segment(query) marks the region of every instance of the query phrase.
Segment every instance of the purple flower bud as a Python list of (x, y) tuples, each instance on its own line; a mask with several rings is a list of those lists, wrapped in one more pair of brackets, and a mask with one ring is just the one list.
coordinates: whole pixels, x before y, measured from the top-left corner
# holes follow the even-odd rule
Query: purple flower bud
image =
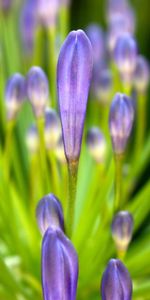
[(45, 140), (46, 148), (49, 149), (54, 149), (56, 145), (61, 134), (61, 130), (59, 117), (58, 116), (55, 110), (54, 110), (50, 108), (46, 108), (45, 115)]
[(110, 109), (109, 120), (109, 127), (114, 151), (116, 154), (120, 154), (124, 152), (126, 147), (127, 142), (131, 132), (133, 123), (134, 115), (134, 111), (132, 103), (130, 98), (123, 94), (117, 93), (114, 98), (111, 105)]
[(43, 296), (44, 300), (63, 300), (61, 299), (68, 300), (75, 300), (76, 298), (77, 283), (78, 277), (78, 259), (77, 254), (73, 246), (68, 238), (64, 234), (61, 230), (55, 229), (49, 227), (44, 236), (42, 247), (42, 276)]
[(34, 125), (32, 125), (28, 130), (26, 136), (26, 144), (29, 151), (30, 152), (33, 154), (38, 152), (39, 148), (39, 139), (37, 127)]
[(112, 25), (112, 24), (116, 19), (120, 17), (124, 18), (125, 21), (126, 19), (126, 24), (130, 25), (129, 26), (128, 28), (130, 28), (133, 34), (133, 31), (135, 27), (135, 18), (134, 13), (128, 2), (125, 0), (110, 0), (108, 4), (108, 20), (110, 25)]
[(148, 86), (150, 77), (150, 70), (149, 65), (145, 58), (143, 56), (139, 55), (137, 59), (136, 67), (135, 69), (134, 76), (133, 81), (134, 79), (134, 85), (136, 89), (139, 93), (144, 93), (146, 90)]
[(108, 48), (110, 52), (111, 56), (113, 53), (118, 39), (124, 35), (127, 34), (133, 35), (134, 31), (134, 21), (129, 18), (125, 15), (127, 14), (122, 14), (124, 15), (117, 15), (113, 21), (111, 22), (108, 34), (108, 38), (107, 42), (108, 44)]
[(111, 99), (113, 83), (112, 80), (112, 75), (110, 71), (111, 70), (105, 69), (101, 71), (99, 77), (97, 78), (97, 82), (95, 82), (94, 88), (97, 99), (101, 102), (105, 104)]
[(58, 0), (37, 0), (37, 11), (38, 21), (43, 25), (47, 27), (51, 27), (55, 26), (59, 10), (60, 6), (60, 1)]
[(60, 229), (64, 231), (64, 220), (62, 207), (60, 202), (57, 197), (52, 194), (47, 194), (49, 195), (44, 196), (39, 202), (37, 206), (36, 212), (36, 216), (39, 228), (43, 236), (46, 231), (48, 227), (60, 228)]
[(24, 100), (26, 95), (25, 84), (25, 79), (21, 74), (17, 73), (16, 73), (8, 80), (5, 91), (5, 100), (7, 116), (7, 119), (10, 120), (14, 119), (19, 111)]
[(101, 287), (102, 300), (131, 300), (132, 298), (132, 283), (129, 272), (121, 261), (116, 259), (111, 259), (109, 262), (105, 271), (103, 274), (102, 280)]
[(93, 127), (88, 130), (88, 131), (86, 140), (89, 152), (96, 162), (100, 163), (104, 162), (106, 151), (106, 141), (103, 134), (102, 133), (98, 127)]
[(104, 58), (105, 49), (104, 44), (104, 34), (101, 28), (101, 27), (96, 24), (92, 24), (87, 27), (86, 32), (88, 37), (91, 42), (93, 51), (93, 59), (94, 65), (98, 63), (99, 65), (100, 61)]
[(66, 159), (64, 149), (64, 145), (62, 136), (61, 136), (58, 141), (55, 149), (55, 153), (57, 158), (60, 162), (60, 163), (64, 163), (62, 164), (66, 163)]
[(135, 40), (128, 34), (124, 34), (123, 36), (118, 39), (114, 50), (114, 59), (118, 68), (120, 72), (123, 76), (128, 78), (129, 77), (133, 74), (134, 71), (136, 66), (137, 56), (137, 46)]
[(89, 89), (92, 72), (92, 49), (90, 41), (82, 30), (77, 30), (70, 33), (66, 39), (61, 49), (58, 62), (57, 73), (57, 82), (59, 105), (62, 127), (65, 150), (66, 158), (70, 161), (77, 161), (79, 157), (80, 153), (83, 130), (85, 116)]
[(26, 0), (22, 8), (20, 21), (21, 35), (25, 51), (30, 54), (31, 53), (33, 49), (34, 39), (37, 23), (36, 12), (35, 5), (36, 7), (36, 0)]
[(37, 118), (42, 117), (44, 114), (47, 103), (48, 98), (49, 94), (48, 80), (43, 70), (39, 67), (32, 67), (29, 71), (27, 77), (27, 91), (28, 97), (32, 105), (34, 113)]
[(120, 211), (115, 215), (113, 220), (111, 230), (112, 228), (112, 235), (118, 250), (121, 251), (126, 251), (130, 241), (131, 241), (133, 230), (133, 218), (131, 214), (127, 211)]

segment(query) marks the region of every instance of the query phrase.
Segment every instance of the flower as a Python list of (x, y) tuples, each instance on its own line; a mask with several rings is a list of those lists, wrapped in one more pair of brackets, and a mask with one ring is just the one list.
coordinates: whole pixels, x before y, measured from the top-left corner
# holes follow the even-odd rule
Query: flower
[(38, 22), (47, 27), (51, 27), (55, 26), (58, 14), (60, 7), (60, 1), (58, 0), (37, 0), (37, 14)]
[(116, 154), (120, 154), (124, 152), (126, 147), (127, 142), (131, 132), (134, 118), (134, 111), (132, 103), (130, 98), (123, 94), (117, 93), (114, 98), (111, 104), (109, 116), (109, 125), (110, 133), (112, 141), (113, 149)]
[(137, 56), (137, 46), (136, 42), (132, 36), (128, 34), (125, 34), (119, 38), (116, 43), (116, 45), (114, 51), (114, 59), (117, 66), (123, 78), (127, 81), (131, 80), (132, 76), (136, 66)]
[(114, 217), (111, 228), (112, 230), (112, 235), (115, 242), (118, 250), (121, 251), (126, 251), (127, 248), (132, 237), (133, 229), (133, 218), (131, 214), (127, 211), (119, 211)]
[(36, 216), (38, 225), (41, 232), (44, 236), (44, 234), (49, 226), (53, 227), (60, 228), (64, 231), (64, 220), (62, 207), (60, 202), (56, 196), (52, 194), (47, 194), (49, 195), (44, 196), (39, 202), (36, 209)]
[(46, 107), (49, 94), (48, 81), (46, 76), (43, 70), (39, 67), (37, 67), (35, 66), (30, 69), (27, 76), (27, 91), (28, 97), (31, 103), (36, 117), (39, 118), (44, 116), (45, 109)]
[(80, 153), (83, 130), (85, 116), (88, 96), (92, 71), (93, 60), (92, 59), (92, 51), (91, 44), (85, 33), (81, 29), (76, 31), (72, 31), (67, 37), (61, 49), (58, 61), (57, 72), (57, 83), (59, 106), (64, 144), (66, 157), (69, 162), (78, 161)]
[(101, 163), (104, 161), (106, 152), (106, 142), (104, 136), (98, 127), (93, 127), (88, 130), (86, 141), (88, 148), (89, 152), (96, 162)]
[(131, 300), (132, 298), (132, 282), (128, 271), (124, 265), (120, 260), (115, 259), (111, 259), (109, 262), (105, 271), (103, 274), (102, 280), (101, 287), (102, 300)]
[(42, 278), (43, 296), (44, 300), (63, 300), (61, 299), (68, 300), (76, 300), (76, 294), (78, 275), (78, 259), (77, 254), (73, 246), (68, 238), (64, 234), (61, 230), (54, 228), (49, 227), (46, 232), (43, 239), (42, 248)]
[(60, 138), (61, 132), (60, 121), (58, 116), (55, 110), (50, 108), (46, 108), (45, 113), (45, 133), (44, 131), (45, 137), (45, 144), (47, 149), (51, 149), (55, 148), (55, 147), (57, 143), (59, 138)]
[(19, 111), (24, 100), (26, 95), (25, 83), (25, 79), (21, 74), (17, 73), (15, 73), (15, 74), (11, 76), (9, 80), (7, 82), (5, 92), (5, 101), (6, 107), (7, 119), (10, 120), (15, 119), (16, 116)]

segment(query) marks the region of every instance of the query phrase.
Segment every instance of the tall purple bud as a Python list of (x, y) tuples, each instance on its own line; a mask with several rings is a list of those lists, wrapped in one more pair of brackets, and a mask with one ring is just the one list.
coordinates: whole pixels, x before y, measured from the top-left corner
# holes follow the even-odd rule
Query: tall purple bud
[(25, 83), (25, 79), (21, 74), (17, 73), (16, 73), (8, 80), (5, 91), (5, 99), (7, 118), (8, 120), (12, 120), (15, 119), (16, 116), (19, 111), (24, 100), (26, 95)]
[(62, 207), (60, 202), (57, 197), (52, 194), (47, 194), (49, 195), (44, 196), (39, 202), (36, 209), (36, 216), (39, 228), (42, 234), (43, 236), (48, 228), (48, 227), (55, 228), (59, 228), (64, 231), (64, 220)]
[(127, 211), (120, 211), (114, 216), (111, 228), (112, 232), (112, 235), (116, 245), (118, 251), (121, 252), (125, 252), (127, 249), (132, 237), (133, 229), (133, 218), (131, 214)]
[(132, 283), (129, 272), (121, 261), (116, 259), (111, 259), (109, 262), (105, 271), (103, 274), (101, 286), (101, 290), (102, 300), (131, 300), (132, 298)]
[(133, 74), (135, 70), (137, 58), (137, 45), (133, 37), (128, 34), (124, 34), (123, 36), (118, 39), (114, 50), (114, 59), (117, 66), (124, 80), (128, 82), (129, 81), (130, 82), (132, 78)]
[(27, 77), (27, 91), (28, 97), (32, 105), (33, 110), (36, 117), (37, 118), (43, 117), (47, 103), (49, 95), (49, 90), (48, 81), (46, 76), (43, 70), (39, 67), (32, 67), (29, 71)]
[(122, 154), (125, 150), (127, 143), (129, 137), (131, 132), (134, 118), (134, 112), (133, 105), (130, 98), (123, 94), (117, 93), (114, 98), (111, 105), (110, 109), (109, 120), (109, 125), (110, 133), (112, 141), (113, 149), (116, 155), (117, 154)]
[(140, 93), (144, 94), (146, 91), (149, 83), (150, 75), (150, 68), (148, 63), (144, 57), (140, 55), (139, 55), (137, 59), (136, 67), (135, 69), (133, 81), (134, 81), (134, 85), (137, 91)]
[(84, 122), (85, 118), (88, 95), (89, 90), (93, 64), (92, 55), (92, 49), (91, 44), (85, 33), (81, 29), (76, 31), (72, 31), (67, 37), (61, 49), (58, 62), (57, 71), (57, 84), (59, 105), (62, 127), (65, 150), (66, 157), (69, 162), (74, 162), (78, 161), (80, 153), (83, 130)]
[(76, 300), (76, 295), (78, 276), (78, 259), (77, 254), (73, 246), (68, 238), (64, 234), (61, 230), (49, 227), (46, 232), (43, 239), (42, 248), (42, 278), (43, 296), (44, 300), (63, 300), (61, 299), (68, 300)]

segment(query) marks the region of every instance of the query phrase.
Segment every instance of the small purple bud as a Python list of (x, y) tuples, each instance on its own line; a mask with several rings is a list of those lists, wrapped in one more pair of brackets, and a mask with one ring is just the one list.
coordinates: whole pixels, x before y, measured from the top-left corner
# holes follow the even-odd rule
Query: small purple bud
[(145, 58), (143, 56), (139, 55), (137, 59), (136, 67), (135, 69), (133, 81), (134, 81), (134, 85), (136, 89), (139, 93), (145, 93), (147, 89), (149, 83), (150, 75), (150, 70), (149, 65)]
[(37, 0), (37, 14), (39, 22), (43, 25), (47, 27), (54, 27), (56, 24), (58, 14), (60, 6), (60, 1), (58, 0)]
[(105, 69), (100, 72), (99, 78), (97, 78), (97, 83), (96, 81), (94, 86), (95, 92), (95, 94), (98, 100), (103, 103), (105, 104), (108, 103), (111, 98), (113, 85), (112, 76), (112, 75), (109, 69)]
[(64, 234), (61, 230), (49, 227), (46, 232), (43, 239), (42, 248), (42, 278), (43, 296), (44, 300), (63, 300), (61, 299), (68, 300), (76, 300), (76, 295), (78, 276), (78, 259), (77, 254), (72, 244), (68, 238)]
[(116, 259), (111, 259), (109, 262), (105, 271), (103, 274), (101, 286), (101, 290), (102, 300), (131, 300), (132, 298), (132, 282), (130, 276), (130, 275), (127, 269), (121, 261)]
[(86, 141), (88, 149), (91, 155), (97, 163), (101, 163), (104, 162), (106, 151), (106, 141), (103, 134), (102, 133), (98, 127), (93, 127), (88, 130)]
[(25, 51), (30, 54), (32, 52), (34, 43), (34, 38), (37, 24), (36, 15), (36, 11), (35, 7), (36, 3), (36, 0), (26, 0), (22, 8), (20, 22), (21, 35)]
[(49, 195), (44, 196), (39, 202), (36, 209), (36, 216), (39, 228), (42, 234), (43, 236), (48, 228), (49, 227), (59, 228), (64, 231), (64, 220), (62, 207), (60, 202), (57, 197), (52, 194), (47, 194)]
[(114, 50), (114, 59), (117, 66), (121, 74), (125, 77), (129, 77), (134, 74), (133, 73), (135, 69), (136, 65), (137, 57), (137, 46), (135, 41), (133, 37), (132, 37), (128, 34), (124, 34), (123, 36), (118, 39)]
[(60, 163), (64, 164), (66, 163), (66, 159), (64, 149), (64, 145), (62, 136), (61, 136), (58, 141), (55, 149), (56, 158), (60, 161)]
[(124, 35), (127, 34), (133, 35), (134, 31), (134, 22), (131, 22), (131, 20), (127, 18), (127, 17), (124, 13), (123, 15), (119, 15), (111, 22), (108, 34), (108, 41), (107, 41), (110, 54), (112, 55), (113, 53), (118, 39)]
[(104, 58), (105, 49), (104, 44), (104, 34), (100, 26), (96, 24), (92, 24), (88, 26), (86, 30), (86, 33), (91, 43), (93, 51), (93, 63), (96, 64), (98, 63), (99, 65), (100, 61)]
[(16, 116), (19, 111), (24, 100), (26, 95), (25, 83), (25, 79), (21, 74), (17, 73), (16, 73), (9, 79), (6, 85), (5, 94), (5, 101), (6, 107), (7, 119), (10, 120), (15, 119)]
[(92, 58), (92, 49), (91, 44), (85, 33), (81, 30), (79, 30), (70, 32), (63, 45), (60, 52), (57, 69), (57, 85), (58, 93), (59, 105), (62, 127), (63, 137), (66, 157), (68, 161), (77, 161), (79, 158), (81, 147), (81, 143), (82, 139), (84, 122), (86, 111), (87, 102), (92, 72), (93, 61)]
[(46, 76), (43, 70), (39, 67), (32, 67), (29, 71), (27, 77), (27, 91), (28, 97), (32, 105), (34, 113), (37, 118), (43, 117), (44, 115), (45, 109), (47, 104), (49, 93), (48, 81)]
[(0, 11), (1, 9), (4, 13), (8, 13), (10, 11), (12, 4), (12, 0), (0, 0)]
[(61, 130), (59, 117), (58, 116), (55, 110), (54, 110), (50, 108), (46, 108), (45, 113), (45, 133), (44, 131), (45, 139), (45, 144), (47, 149), (54, 149), (56, 145), (61, 134)]
[(114, 216), (111, 229), (112, 229), (112, 235), (115, 242), (116, 246), (119, 251), (126, 251), (131, 240), (133, 231), (133, 218), (131, 214), (127, 211), (120, 211)]
[(124, 152), (126, 147), (127, 142), (131, 132), (134, 118), (134, 111), (132, 103), (130, 98), (123, 94), (117, 93), (114, 98), (111, 105), (110, 109), (109, 120), (109, 125), (110, 133), (112, 141), (113, 149), (116, 154), (120, 154)]
[(39, 139), (37, 127), (34, 125), (32, 125), (28, 130), (26, 136), (26, 144), (29, 151), (29, 152), (33, 154), (38, 152), (39, 148)]

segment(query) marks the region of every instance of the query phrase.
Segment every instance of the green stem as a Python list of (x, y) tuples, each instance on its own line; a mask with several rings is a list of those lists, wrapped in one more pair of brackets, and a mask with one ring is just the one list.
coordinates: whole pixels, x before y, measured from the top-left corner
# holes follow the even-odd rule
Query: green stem
[(138, 95), (137, 104), (137, 110), (136, 127), (136, 143), (135, 141), (136, 149), (136, 157), (138, 158), (141, 153), (141, 151), (144, 145), (144, 137), (146, 121), (146, 96), (142, 94), (140, 94)]
[(47, 194), (49, 191), (49, 179), (47, 167), (47, 163), (46, 150), (45, 146), (44, 131), (44, 120), (43, 118), (39, 118), (38, 120), (37, 118), (37, 126), (39, 135), (40, 143), (40, 150), (39, 148), (40, 154), (40, 158), (42, 174), (41, 173), (43, 180), (44, 190)]
[(115, 195), (114, 210), (116, 211), (120, 209), (122, 197), (122, 168), (123, 158), (123, 154), (118, 154), (116, 155), (115, 156), (115, 167), (116, 171), (115, 176)]
[(62, 7), (60, 11), (60, 29), (61, 37), (62, 43), (66, 37), (68, 33), (69, 19), (69, 11), (68, 7)]
[(53, 152), (51, 151), (48, 152), (48, 157), (50, 165), (51, 171), (51, 176), (52, 188), (52, 192), (54, 192), (58, 197), (61, 196), (60, 193), (60, 180), (57, 167), (57, 163)]
[(36, 31), (34, 45), (33, 61), (33, 65), (40, 66), (42, 61), (43, 44), (43, 32), (41, 27), (38, 27)]
[(51, 88), (52, 106), (55, 107), (56, 101), (56, 54), (55, 43), (56, 31), (55, 27), (51, 27), (53, 28), (49, 28), (48, 32), (48, 36), (49, 54), (49, 73)]
[(74, 223), (74, 213), (75, 207), (76, 193), (77, 179), (78, 165), (78, 161), (74, 161), (76, 162), (68, 162), (68, 201), (67, 216), (67, 220), (68, 236), (70, 237), (72, 234)]
[(4, 152), (4, 177), (7, 183), (9, 181), (10, 169), (11, 160), (12, 146), (12, 135), (15, 122), (14, 121), (10, 121), (7, 123), (6, 130), (6, 136)]

